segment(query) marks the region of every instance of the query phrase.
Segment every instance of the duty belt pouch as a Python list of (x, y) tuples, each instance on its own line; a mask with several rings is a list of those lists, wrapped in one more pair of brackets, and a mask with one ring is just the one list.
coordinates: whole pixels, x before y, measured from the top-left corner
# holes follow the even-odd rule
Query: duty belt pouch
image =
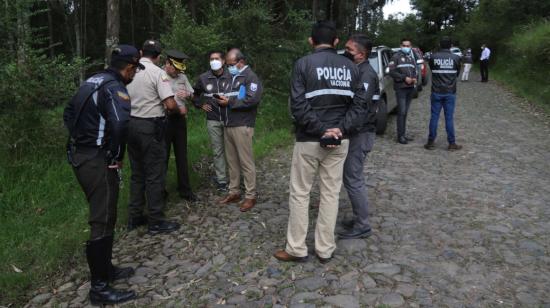
[(157, 142), (161, 142), (165, 137), (166, 132), (167, 122), (166, 118), (157, 118), (154, 120), (155, 132), (155, 137), (154, 137)]
[[(69, 163), (73, 168), (78, 168), (88, 161), (93, 159), (99, 155), (100, 148), (94, 149), (88, 149), (84, 150), (79, 148), (73, 144), (69, 146), (67, 152)], [(68, 150), (70, 146), (70, 151)]]
[(68, 163), (74, 167), (77, 167), (74, 160), (74, 155), (76, 151), (76, 148), (73, 141), (71, 137), (69, 137), (67, 141), (66, 149), (67, 159)]

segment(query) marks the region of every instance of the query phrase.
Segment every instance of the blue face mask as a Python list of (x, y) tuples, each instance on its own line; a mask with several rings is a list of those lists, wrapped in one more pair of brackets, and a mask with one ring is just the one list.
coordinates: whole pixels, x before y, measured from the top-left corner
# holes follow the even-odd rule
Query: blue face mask
[(401, 51), (406, 54), (409, 54), (411, 50), (411, 48), (409, 47), (401, 47)]
[(239, 70), (236, 65), (231, 65), (233, 66), (228, 66), (228, 70), (230, 74), (234, 76), (238, 74), (239, 72)]

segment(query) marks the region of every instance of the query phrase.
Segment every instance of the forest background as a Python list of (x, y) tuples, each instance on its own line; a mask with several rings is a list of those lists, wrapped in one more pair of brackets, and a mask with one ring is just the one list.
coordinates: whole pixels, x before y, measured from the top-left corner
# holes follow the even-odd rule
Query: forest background
[[(550, 110), (550, 87), (546, 77), (550, 69), (550, 1), (543, 0), (410, 0), (416, 14), (383, 17), (383, 8), (390, 0), (312, 0), (308, 1), (274, 0), (24, 0), (14, 1), (4, 0), (0, 8), (0, 36), (3, 40), (0, 56), (0, 244), (0, 306), (24, 303), (33, 289), (50, 285), (51, 278), (64, 273), (76, 263), (83, 262), (83, 243), (88, 235), (86, 202), (65, 159), (66, 132), (61, 121), (63, 108), (82, 80), (103, 67), (111, 47), (119, 43), (132, 44), (139, 48), (145, 39), (159, 39), (166, 47), (180, 49), (191, 57), (186, 74), (193, 80), (208, 68), (207, 51), (235, 46), (242, 48), (266, 88), (258, 116), (255, 147), (256, 157), (262, 157), (275, 147), (292, 143), (291, 124), (287, 109), (289, 77), (293, 62), (311, 50), (306, 41), (314, 20), (328, 19), (336, 22), (342, 41), (355, 32), (367, 33), (377, 45), (398, 46), (401, 37), (408, 37), (424, 51), (436, 50), (438, 39), (443, 35), (451, 36), (456, 46), (473, 49), (475, 58), (479, 58), (481, 44), (486, 43), (492, 50), (490, 75), (545, 109)], [(191, 110), (188, 125), (190, 161), (194, 186), (207, 185), (212, 168), (204, 117), (200, 110)], [(120, 193), (118, 233), (124, 232), (128, 189), (126, 184)], [(172, 167), (169, 176), (169, 191), (174, 191), (175, 177)], [(129, 170), (126, 166), (125, 177), (127, 183)]]

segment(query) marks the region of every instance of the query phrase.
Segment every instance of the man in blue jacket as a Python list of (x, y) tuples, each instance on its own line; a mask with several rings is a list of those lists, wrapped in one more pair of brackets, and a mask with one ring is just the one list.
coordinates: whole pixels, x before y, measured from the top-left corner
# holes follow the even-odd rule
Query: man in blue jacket
[(226, 54), (226, 63), (229, 72), (232, 76), (231, 92), (219, 96), (219, 106), (227, 106), (227, 113), (224, 131), (224, 144), (229, 173), (229, 193), (218, 202), (223, 205), (240, 201), (240, 178), (243, 174), (245, 189), (245, 198), (240, 204), (240, 211), (245, 212), (253, 208), (256, 203), (256, 172), (253, 154), (253, 137), (258, 105), (261, 99), (262, 90), (262, 84), (258, 77), (247, 64), (245, 55), (238, 48), (233, 48)]

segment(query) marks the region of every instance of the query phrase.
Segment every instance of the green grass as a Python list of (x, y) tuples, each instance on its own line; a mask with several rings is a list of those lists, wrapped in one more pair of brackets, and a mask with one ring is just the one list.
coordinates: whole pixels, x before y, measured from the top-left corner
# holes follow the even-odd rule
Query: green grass
[[(83, 245), (89, 234), (87, 219), (88, 208), (84, 196), (77, 183), (70, 166), (66, 163), (64, 149), (66, 133), (62, 125), (62, 107), (47, 111), (40, 111), (35, 115), (1, 115), (0, 136), (5, 140), (0, 150), (0, 224), (2, 230), (0, 234), (0, 305), (20, 304), (28, 300), (29, 292), (40, 287), (52, 288), (55, 278), (67, 272), (74, 264), (84, 262)], [(257, 159), (269, 154), (272, 149), (292, 143), (286, 97), (266, 94), (260, 106), (256, 127), (254, 151)], [(192, 109), (188, 118), (188, 153), (191, 165), (205, 168), (205, 164), (199, 164), (211, 155), (204, 114), (200, 110)], [(130, 168), (126, 160), (124, 171), (124, 185), (119, 197), (118, 233), (124, 230), (128, 197)], [(168, 180), (168, 190), (173, 191), (176, 185), (173, 157)], [(201, 178), (202, 170), (190, 174), (193, 187), (209, 179)]]
[(498, 58), (498, 62), (490, 72), (495, 79), (501, 81), (517, 94), (540, 106), (543, 111), (550, 115), (550, 84), (548, 81), (548, 73), (550, 70), (550, 21), (546, 20), (540, 20), (540, 21), (529, 24), (519, 28), (509, 39), (506, 50), (503, 50), (504, 54)]
[[(521, 68), (515, 68), (514, 65), (502, 64), (496, 64), (493, 69), (490, 69), (490, 77), (501, 82), (518, 96), (524, 97), (537, 106), (540, 107), (543, 112), (550, 115), (550, 86), (545, 75), (546, 75), (548, 71), (544, 72), (531, 68), (529, 72), (521, 72)], [(526, 70), (529, 68), (525, 67), (522, 69)], [(511, 62), (503, 61), (505, 63), (509, 63)]]

